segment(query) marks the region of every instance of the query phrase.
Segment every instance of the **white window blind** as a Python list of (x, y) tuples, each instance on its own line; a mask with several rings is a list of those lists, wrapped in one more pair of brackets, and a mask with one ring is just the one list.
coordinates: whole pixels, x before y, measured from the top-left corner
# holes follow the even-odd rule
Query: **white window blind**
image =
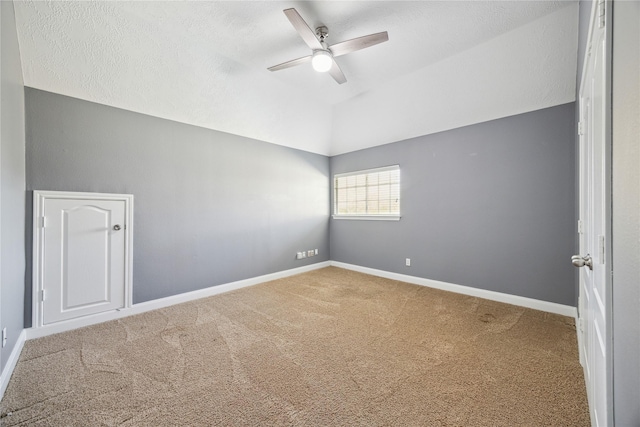
[(398, 165), (334, 175), (334, 217), (365, 217), (362, 219), (371, 219), (400, 218), (400, 169)]

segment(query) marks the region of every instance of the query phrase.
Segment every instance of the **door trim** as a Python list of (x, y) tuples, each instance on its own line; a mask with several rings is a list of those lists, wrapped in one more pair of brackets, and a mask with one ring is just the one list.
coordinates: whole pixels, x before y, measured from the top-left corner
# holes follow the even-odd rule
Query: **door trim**
[(126, 226), (124, 230), (125, 236), (125, 258), (124, 262), (125, 272), (124, 284), (125, 288), (125, 294), (124, 309), (132, 306), (132, 296), (133, 216), (133, 208), (134, 196), (130, 194), (119, 194), (59, 191), (46, 191), (34, 190), (33, 199), (33, 226), (32, 299), (32, 328), (43, 328), (43, 306), (40, 296), (43, 289), (43, 269), (44, 231), (43, 222), (45, 201), (49, 199), (86, 199), (110, 201), (123, 201), (125, 205), (125, 222)]

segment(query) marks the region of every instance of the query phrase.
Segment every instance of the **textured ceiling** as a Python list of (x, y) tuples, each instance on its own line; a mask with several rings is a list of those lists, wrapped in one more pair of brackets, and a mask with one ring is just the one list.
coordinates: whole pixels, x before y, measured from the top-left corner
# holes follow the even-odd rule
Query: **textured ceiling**
[[(576, 1), (288, 1), (110, 2), (64, 1), (60, 2), (16, 1), (15, 8), (25, 85), (91, 101), (327, 155), (342, 153), (573, 101), (575, 92), (578, 5)], [(338, 86), (328, 75), (314, 72), (309, 64), (271, 73), (267, 67), (311, 53), (281, 11), (294, 6), (312, 28), (325, 24), (329, 29), (329, 44), (386, 30), (390, 41), (337, 58), (348, 82)]]

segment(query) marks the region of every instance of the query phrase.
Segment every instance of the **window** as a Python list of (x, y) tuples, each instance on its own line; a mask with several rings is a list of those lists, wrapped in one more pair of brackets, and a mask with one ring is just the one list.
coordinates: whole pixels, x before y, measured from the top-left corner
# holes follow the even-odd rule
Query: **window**
[(334, 218), (349, 219), (376, 219), (399, 220), (400, 216), (400, 170), (398, 165), (334, 175)]

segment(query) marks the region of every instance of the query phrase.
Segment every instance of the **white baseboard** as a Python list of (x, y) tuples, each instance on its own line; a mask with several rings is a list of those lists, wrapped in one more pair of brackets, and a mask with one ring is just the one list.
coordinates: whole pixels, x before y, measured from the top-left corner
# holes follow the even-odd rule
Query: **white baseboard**
[(7, 387), (10, 379), (19, 359), (22, 350), (27, 337), (26, 330), (23, 329), (19, 336), (17, 341), (11, 353), (10, 354), (6, 364), (0, 375), (0, 400), (3, 397)]
[(27, 340), (46, 336), (125, 317), (186, 302), (215, 295), (258, 284), (330, 266), (330, 260), (305, 266), (229, 283), (158, 299), (131, 305), (131, 307), (60, 322), (36, 328), (25, 329)]
[(558, 314), (575, 318), (577, 317), (577, 308), (570, 306), (524, 297), (449, 283), (391, 272), (339, 262), (331, 261), (330, 264), (337, 267), (395, 280), (452, 292), (486, 299), (510, 304), (547, 312)]
[(333, 266), (391, 279), (477, 297), (573, 317), (577, 317), (577, 311), (575, 307), (492, 291), (485, 290), (407, 275), (389, 272), (335, 261), (326, 261), (310, 265), (220, 285), (132, 305), (131, 307), (113, 311), (61, 322), (36, 328), (25, 329), (27, 339), (32, 339), (121, 318), (177, 304), (211, 296), (230, 291), (326, 267)]

